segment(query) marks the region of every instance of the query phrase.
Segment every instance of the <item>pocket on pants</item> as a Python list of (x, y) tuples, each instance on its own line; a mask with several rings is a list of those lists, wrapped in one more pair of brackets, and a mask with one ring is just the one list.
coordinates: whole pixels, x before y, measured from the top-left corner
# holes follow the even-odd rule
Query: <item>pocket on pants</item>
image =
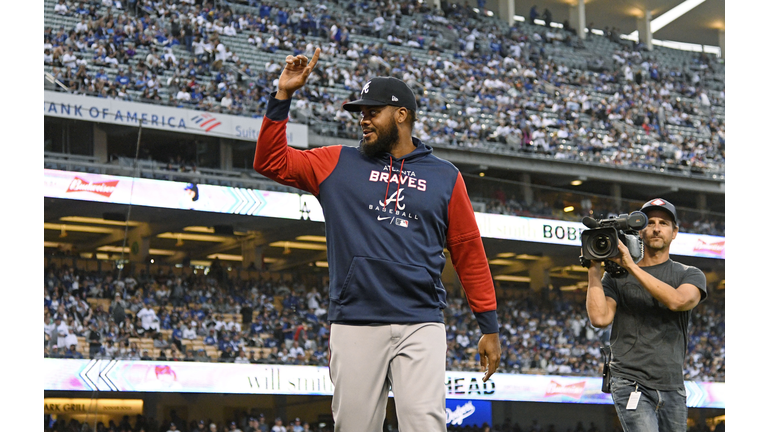
[(614, 402), (620, 401), (626, 401), (629, 397), (630, 393), (635, 390), (636, 382), (623, 378), (612, 376), (610, 381), (611, 385), (610, 389)]
[(629, 380), (624, 378), (613, 376), (612, 376), (610, 381), (611, 383), (612, 388), (614, 388), (614, 386), (629, 386), (634, 387), (637, 383), (634, 381)]

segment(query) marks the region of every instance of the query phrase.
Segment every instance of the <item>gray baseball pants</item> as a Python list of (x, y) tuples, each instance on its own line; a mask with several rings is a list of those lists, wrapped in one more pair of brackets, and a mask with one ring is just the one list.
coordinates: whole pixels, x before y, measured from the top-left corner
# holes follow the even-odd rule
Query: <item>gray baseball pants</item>
[(398, 422), (398, 431), (403, 432), (446, 432), (445, 400), (446, 396), (445, 382), (446, 336), (444, 323), (418, 323), (412, 324), (352, 325), (332, 324), (330, 332), (330, 373), (334, 388), (332, 408), (336, 432), (381, 432), (386, 415), (386, 405), (390, 387), (394, 395)]

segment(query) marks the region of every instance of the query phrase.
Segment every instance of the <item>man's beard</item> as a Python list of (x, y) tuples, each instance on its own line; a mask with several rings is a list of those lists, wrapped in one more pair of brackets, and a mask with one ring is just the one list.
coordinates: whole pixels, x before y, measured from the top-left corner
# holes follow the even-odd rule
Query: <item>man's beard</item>
[(361, 149), (366, 156), (373, 158), (386, 153), (390, 153), (399, 139), (399, 130), (393, 120), (387, 129), (376, 129), (377, 140), (367, 143), (364, 138), (361, 142)]
[[(665, 249), (669, 248), (670, 244), (667, 240), (662, 237), (655, 237), (643, 235), (642, 237), (643, 245), (646, 250), (661, 251)], [(654, 246), (651, 244), (653, 240), (660, 240), (661, 246)], [(656, 242), (657, 244), (660, 242)]]

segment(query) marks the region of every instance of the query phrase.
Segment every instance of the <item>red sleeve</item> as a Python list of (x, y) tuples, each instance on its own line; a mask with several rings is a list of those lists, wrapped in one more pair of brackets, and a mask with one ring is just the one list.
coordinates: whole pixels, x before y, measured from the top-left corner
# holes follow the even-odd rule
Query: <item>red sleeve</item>
[(282, 184), (298, 188), (309, 192), (315, 195), (319, 195), (319, 186), (330, 174), (335, 168), (339, 158), (341, 146), (322, 147), (310, 150), (297, 150), (287, 146), (286, 130), (288, 119), (277, 121), (264, 117), (258, 136), (253, 165), (254, 169), (261, 174)]
[(452, 262), (464, 289), (471, 309), (477, 315), (486, 312), (495, 311), (497, 306), (493, 281), (480, 234), (462, 176), (459, 172), (448, 208), (447, 247), (450, 253)]

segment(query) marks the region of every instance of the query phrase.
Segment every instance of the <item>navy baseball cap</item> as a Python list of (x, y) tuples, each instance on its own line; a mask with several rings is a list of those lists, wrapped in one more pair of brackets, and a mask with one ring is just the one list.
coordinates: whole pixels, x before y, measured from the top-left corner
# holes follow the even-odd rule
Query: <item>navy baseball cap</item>
[(362, 106), (384, 106), (389, 105), (406, 108), (415, 112), (417, 109), (416, 99), (412, 91), (405, 82), (393, 77), (374, 77), (364, 85), (360, 95), (360, 99), (346, 103), (341, 107), (350, 112), (360, 112)]
[(673, 222), (677, 225), (677, 217), (676, 210), (674, 205), (668, 201), (662, 198), (656, 198), (647, 202), (642, 206), (641, 211), (647, 215), (650, 210), (659, 209), (663, 210), (670, 214), (672, 217)]

